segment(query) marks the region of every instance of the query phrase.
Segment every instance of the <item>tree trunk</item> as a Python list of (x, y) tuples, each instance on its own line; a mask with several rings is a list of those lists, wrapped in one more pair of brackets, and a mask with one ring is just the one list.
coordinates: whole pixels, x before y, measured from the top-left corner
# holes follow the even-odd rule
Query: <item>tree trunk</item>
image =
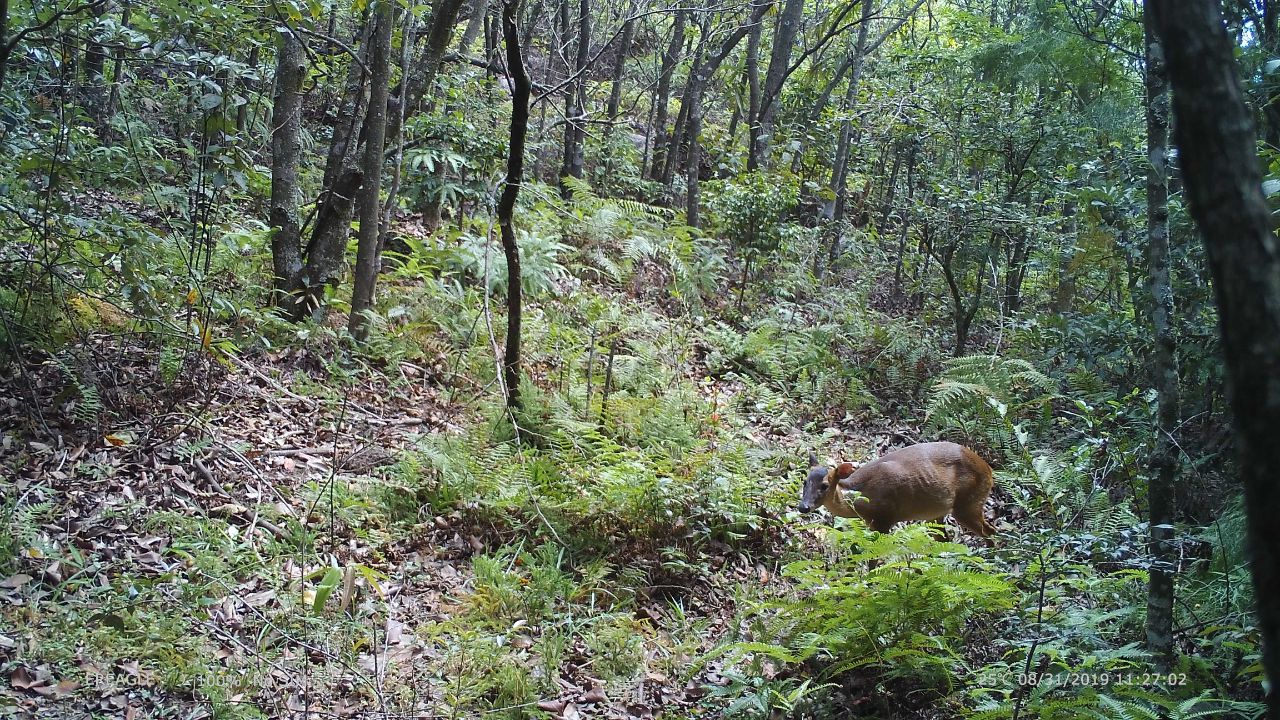
[(1173, 437), (1179, 421), (1179, 379), (1172, 319), (1174, 305), (1170, 271), (1167, 165), (1168, 121), (1168, 79), (1163, 50), (1149, 14), (1144, 12), (1147, 149), (1149, 164), (1147, 168), (1147, 254), (1151, 305), (1150, 322), (1155, 338), (1152, 367), (1158, 402), (1155, 445), (1149, 458), (1150, 468), (1148, 488), (1151, 565), (1149, 575), (1146, 629), (1147, 646), (1161, 672), (1168, 672), (1174, 662), (1173, 611), (1175, 591), (1176, 551), (1172, 543), (1173, 533), (1175, 488), (1178, 471), (1178, 450)]
[(896, 187), (902, 159), (902, 146), (896, 142), (893, 146), (893, 163), (882, 203), (880, 222), (877, 227), (877, 234), (883, 236), (888, 225), (889, 218), (893, 209)]
[(1003, 302), (1001, 309), (1005, 316), (1014, 313), (1021, 309), (1022, 298), (1021, 291), (1025, 278), (1031, 243), (1025, 231), (1018, 231), (1006, 249), (1006, 268), (1004, 282)]
[(695, 228), (699, 227), (700, 220), (699, 215), (699, 186), (701, 159), (699, 137), (701, 129), (701, 103), (699, 94), (689, 99), (690, 104), (687, 135), (688, 135), (688, 153), (686, 171), (686, 225)]
[(271, 152), (271, 192), (269, 222), (272, 229), (271, 243), (273, 260), (274, 290), (271, 302), (291, 312), (290, 294), (302, 269), (301, 228), (299, 213), (300, 191), (298, 174), (300, 161), (299, 133), (301, 128), (302, 88), (306, 67), (306, 62), (301, 41), (292, 31), (284, 30), (280, 33), (275, 80), (275, 93), (273, 102)]
[[(688, 184), (686, 198), (686, 221), (696, 228), (699, 219), (698, 204), (700, 161), (700, 149), (698, 138), (701, 128), (702, 110), (701, 98), (715, 73), (746, 35), (751, 27), (759, 24), (770, 4), (763, 3), (754, 9), (746, 24), (740, 26), (726, 37), (714, 54), (704, 59), (706, 41), (710, 33), (710, 20), (704, 22), (698, 48), (694, 55), (694, 60), (682, 105), (687, 117), (684, 129), (677, 137), (685, 139), (688, 145), (686, 160), (686, 180)], [(669, 165), (675, 166), (674, 152)]]
[(468, 53), (472, 44), (479, 35), (489, 7), (488, 0), (471, 0), (470, 13), (467, 25), (457, 47), (457, 52), (464, 55)]
[(804, 0), (785, 0), (774, 34), (771, 55), (762, 90), (759, 120), (759, 131), (748, 159), (748, 171), (765, 167), (781, 97), (781, 90), (788, 75), (792, 50), (799, 30), (804, 8)]
[[(388, 242), (398, 195), (401, 186), (405, 143), (403, 130), (406, 108), (403, 103), (394, 102), (389, 105), (388, 113), (395, 113), (387, 119), (389, 126), (394, 122), (399, 131), (394, 135), (388, 135), (386, 144), (395, 148), (391, 153), (392, 169), (391, 181), (387, 197), (383, 203), (381, 211), (380, 232), (374, 266), (378, 268), (382, 268), (382, 256)], [(399, 71), (401, 77), (409, 77), (413, 46), (409, 39), (413, 37), (416, 26), (416, 15), (411, 12), (404, 12), (403, 17), (401, 52)]]
[[(893, 296), (895, 300), (900, 297), (901, 293), (905, 251), (909, 234), (910, 223), (908, 213), (904, 212), (899, 229), (899, 242), (897, 250), (893, 290)], [(921, 146), (919, 142), (913, 142), (908, 156), (907, 177), (907, 198), (906, 207), (910, 208), (914, 199), (915, 185), (915, 168)]]
[(735, 94), (730, 97), (728, 101), (732, 105), (732, 110), (729, 125), (726, 134), (726, 144), (731, 148), (735, 142), (738, 128), (741, 121), (742, 109), (741, 97)]
[(616, 53), (611, 82), (611, 89), (606, 111), (607, 119), (611, 124), (615, 122), (619, 114), (626, 61), (634, 39), (637, 21), (634, 17), (637, 6), (633, 4), (628, 18), (623, 26)]
[(1264, 666), (1271, 688), (1268, 699), (1269, 717), (1280, 718), (1280, 571), (1280, 535), (1273, 526), (1280, 512), (1280, 443), (1275, 442), (1275, 429), (1280, 426), (1280, 243), (1270, 229), (1269, 211), (1261, 191), (1262, 180), (1251, 114), (1245, 102), (1234, 60), (1234, 48), (1227, 37), (1216, 0), (1151, 0), (1147, 5), (1165, 50), (1172, 86), (1179, 161), (1191, 212), (1203, 236), (1218, 305), (1227, 382), (1237, 433), (1238, 469), (1244, 481), (1250, 557), (1261, 634)]
[[(108, 92), (105, 73), (107, 53), (104, 47), (91, 36), (87, 41), (84, 60), (85, 82), (81, 95), (82, 102), (87, 112), (95, 121), (101, 131), (106, 119), (106, 101)], [(91, 16), (96, 20), (102, 17), (108, 9), (108, 3), (104, 2), (91, 10)]]
[(676, 11), (673, 20), (672, 36), (663, 57), (654, 103), (656, 108), (654, 121), (652, 127), (657, 133), (649, 175), (651, 180), (660, 180), (666, 163), (667, 126), (669, 110), (672, 77), (678, 63), (685, 39), (684, 34), (687, 11)]
[[(530, 47), (534, 31), (538, 27), (542, 16), (551, 0), (537, 0), (526, 17), (525, 24), (520, 40), (520, 47)], [(498, 44), (502, 39), (501, 17), (497, 17), (491, 24), (493, 39), (487, 50), (486, 57), (495, 57), (498, 49)]]
[(7, 70), (8, 59), (11, 55), (15, 43), (11, 43), (8, 32), (9, 10), (9, 0), (0, 0), (0, 91), (3, 91)]
[(614, 364), (619, 347), (618, 331), (616, 327), (611, 329), (612, 337), (607, 358), (599, 420), (602, 425), (607, 422), (609, 397), (612, 391)]
[(369, 314), (373, 307), (374, 293), (378, 271), (377, 260), (381, 214), (380, 195), (387, 126), (394, 0), (378, 0), (374, 14), (374, 25), (369, 54), (370, 80), (369, 108), (364, 125), (364, 150), (361, 163), (363, 183), (357, 197), (360, 225), (348, 329), (356, 341), (362, 343), (367, 340), (371, 322)]
[(679, 112), (669, 134), (666, 138), (666, 145), (663, 155), (663, 162), (659, 178), (664, 188), (663, 201), (670, 200), (676, 170), (681, 154), (681, 148), (686, 147), (689, 128), (689, 112), (693, 103), (692, 96), (697, 90), (699, 73), (698, 69), (703, 63), (711, 28), (711, 14), (705, 11), (705, 2), (703, 10), (698, 18), (698, 39), (691, 56), (690, 68), (682, 94)]
[(857, 99), (874, 4), (874, 0), (862, 0), (863, 5), (860, 25), (850, 60), (850, 77), (842, 108), (846, 115), (841, 124), (830, 187), (832, 199), (825, 204), (823, 214), (825, 219), (837, 221), (842, 219), (845, 211), (849, 162), (855, 142), (853, 123), (849, 116), (857, 104)]
[(972, 297), (966, 303), (960, 283), (955, 273), (955, 247), (951, 246), (942, 250), (937, 256), (953, 304), (953, 321), (955, 337), (954, 357), (960, 357), (966, 354), (972, 323), (980, 306), (985, 283), (981, 266), (975, 274), (976, 287)]
[[(539, 103), (539, 117), (535, 137), (546, 137), (547, 113), (551, 102), (549, 98)], [(533, 163), (530, 175), (533, 180), (538, 180), (542, 178), (542, 164), (545, 153), (535, 151), (532, 159)], [(543, 63), (543, 86), (549, 86), (553, 85), (553, 75), (557, 64), (549, 60)], [(521, 42), (521, 47), (530, 47), (531, 30), (527, 30)], [(537, 10), (542, 7), (544, 3), (539, 3), (535, 8), (534, 16)], [(565, 18), (561, 28), (566, 27), (568, 22)], [(565, 7), (562, 3), (560, 7)]]
[[(568, 200), (570, 194), (563, 180), (568, 168), (572, 151), (573, 135), (572, 119), (574, 115), (575, 86), (573, 78), (574, 66), (566, 57), (563, 63), (564, 76), (569, 79), (565, 89), (563, 113), (563, 140), (561, 146), (560, 167), (558, 172), (557, 183), (561, 197)], [(557, 16), (560, 33), (558, 54), (565, 57), (572, 46), (570, 12), (570, 0), (559, 0)], [(548, 62), (548, 68), (552, 63)]]
[[(120, 94), (123, 82), (125, 49), (119, 46), (114, 53), (111, 84), (106, 103), (104, 114), (104, 125), (107, 129), (105, 138), (109, 142), (115, 142), (117, 138), (117, 133), (110, 129), (110, 123), (114, 118), (120, 106)], [(122, 28), (129, 28), (131, 21), (131, 2), (125, 2), (121, 12), (120, 24)], [(259, 48), (255, 45), (252, 56), (254, 59), (251, 64), (256, 68), (257, 64), (256, 58)], [(248, 104), (241, 106), (241, 113)], [(0, 30), (0, 36), (4, 35)]]
[[(236, 122), (235, 126), (237, 133), (241, 132), (245, 129), (248, 120), (249, 104), (247, 100), (239, 105), (236, 112)], [(257, 68), (260, 61), (260, 46), (254, 45), (250, 51), (247, 61), (247, 65), (251, 68)], [(111, 109), (114, 112), (116, 92), (115, 87), (113, 84)]]
[(509, 135), (509, 149), (504, 187), (497, 207), (497, 213), (503, 250), (507, 265), (507, 331), (502, 365), (507, 407), (511, 410), (520, 409), (522, 290), (519, 252), (513, 223), (514, 209), (522, 181), (525, 144), (528, 124), (531, 84), (523, 63), (516, 20), (520, 0), (504, 0), (502, 22), (507, 64), (513, 83), (512, 111)]
[[(317, 206), (315, 222), (305, 255), (305, 266), (295, 287), (290, 290), (299, 296), (293, 304), (291, 319), (299, 321), (309, 314), (316, 321), (322, 320), (326, 312), (324, 301), (325, 289), (336, 285), (344, 256), (354, 208), (355, 195), (363, 180), (363, 174), (356, 160), (359, 143), (359, 131), (368, 108), (364, 73), (361, 65), (352, 60), (328, 153), (323, 183), (323, 192)], [(368, 59), (369, 34), (373, 24), (366, 21), (357, 33), (362, 57)]]
[(1062, 222), (1059, 230), (1064, 246), (1059, 254), (1057, 272), (1057, 282), (1049, 310), (1058, 316), (1072, 311), (1076, 289), (1076, 280), (1074, 268), (1078, 226), (1075, 202), (1064, 199), (1062, 210)]
[[(445, 201), (443, 194), (438, 193), (426, 199), (422, 212), (422, 224), (430, 232), (435, 232), (443, 223), (443, 212)], [(468, 40), (467, 33), (478, 33), (486, 19), (488, 4), (486, 0), (473, 3), (472, 10), (473, 14), (458, 46), (458, 51), (461, 55), (475, 39), (474, 35)], [(447, 162), (436, 162), (430, 172), (432, 185), (438, 188), (444, 184)], [(446, 106), (444, 113), (448, 117), (457, 108), (451, 103)], [(389, 141), (403, 146), (403, 131), (398, 138), (393, 138)], [(460, 210), (457, 217), (463, 217)]]
[[(586, 91), (588, 66), (591, 46), (590, 25), (591, 15), (589, 0), (579, 0), (579, 11), (575, 62), (573, 70), (576, 79), (569, 87), (571, 112), (566, 123), (566, 147), (562, 175), (582, 179), (584, 175), (585, 164), (586, 108)], [(562, 186), (562, 195), (566, 197), (571, 196), (566, 187)]]
[(749, 31), (746, 55), (746, 69), (748, 88), (748, 100), (747, 123), (748, 132), (747, 147), (747, 153), (748, 159), (758, 140), (760, 132), (759, 119), (761, 100), (761, 91), (759, 67), (759, 52), (763, 23), (754, 23)]
[(396, 142), (402, 131), (403, 121), (412, 117), (417, 113), (425, 95), (431, 90), (446, 52), (464, 0), (440, 0), (436, 5), (428, 22), (427, 42), (418, 60), (413, 66), (413, 71), (401, 82), (399, 90), (395, 95), (393, 105), (400, 106), (391, 108), (387, 113), (388, 119), (385, 136)]

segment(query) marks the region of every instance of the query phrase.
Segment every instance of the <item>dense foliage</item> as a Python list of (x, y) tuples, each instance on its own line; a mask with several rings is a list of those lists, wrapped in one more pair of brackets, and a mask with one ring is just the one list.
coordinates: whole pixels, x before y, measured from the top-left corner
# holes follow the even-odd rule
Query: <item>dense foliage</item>
[[(1175, 181), (1166, 207), (1178, 418), (1170, 433), (1162, 425), (1149, 209), (1146, 49), (1139, 1), (799, 0), (739, 5), (607, 0), (280, 2), (13, 0), (0, 13), (0, 658), (0, 717), (83, 712), (169, 718), (200, 707), (227, 719), (383, 712), (443, 717), (780, 717), (1169, 718), (1262, 716), (1265, 682), (1208, 269)], [(944, 438), (970, 446), (995, 467), (994, 542), (951, 542), (927, 525), (877, 535), (858, 522), (794, 513), (807, 452), (861, 462), (901, 445)], [(1273, 176), (1280, 174), (1273, 2), (1224, 3)], [(498, 226), (512, 134), (512, 51), (529, 67), (528, 141), (512, 221), (519, 270)], [(1146, 614), (1154, 568), (1175, 576), (1169, 648), (1151, 647)], [(1161, 432), (1174, 449), (1173, 517), (1151, 521), (1148, 500), (1160, 486)], [(506, 318), (521, 306), (519, 403), (503, 384)], [(1148, 543), (1153, 529), (1172, 527), (1172, 559)]]

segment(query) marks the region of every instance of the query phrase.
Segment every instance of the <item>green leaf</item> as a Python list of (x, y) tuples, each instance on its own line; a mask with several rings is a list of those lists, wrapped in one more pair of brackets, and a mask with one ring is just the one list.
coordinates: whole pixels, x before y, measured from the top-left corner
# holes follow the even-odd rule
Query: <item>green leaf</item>
[(343, 574), (341, 569), (337, 567), (329, 567), (317, 588), (316, 595), (313, 604), (313, 611), (318, 613), (322, 610), (328, 599), (334, 590), (341, 581)]

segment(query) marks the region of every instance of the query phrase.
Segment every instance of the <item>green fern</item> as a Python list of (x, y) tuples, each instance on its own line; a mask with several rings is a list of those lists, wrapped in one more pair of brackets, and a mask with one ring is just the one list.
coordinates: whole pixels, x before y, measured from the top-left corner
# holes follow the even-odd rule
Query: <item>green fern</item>
[[(872, 666), (888, 672), (902, 671), (909, 666), (917, 670), (916, 681), (928, 678), (946, 686), (961, 660), (961, 633), (967, 619), (979, 613), (1006, 610), (1013, 605), (1013, 587), (961, 545), (937, 541), (924, 526), (908, 527), (896, 533), (879, 534), (854, 525), (850, 530), (830, 533), (840, 555), (835, 563), (826, 558), (805, 559), (787, 565), (782, 573), (795, 583), (795, 595), (757, 602), (747, 617), (751, 638), (722, 650), (734, 661), (758, 663), (763, 656), (788, 664), (820, 659), (823, 668), (820, 677), (832, 678), (861, 667)], [(768, 638), (767, 642), (754, 641), (751, 637)]]
[(601, 198), (586, 180), (569, 177), (562, 179), (571, 192), (571, 200), (561, 208), (561, 216), (573, 219), (565, 225), (566, 236), (572, 237), (581, 246), (586, 262), (612, 281), (623, 281), (634, 268), (645, 262), (663, 261), (678, 273), (691, 248), (689, 234), (677, 231), (669, 226), (675, 214), (671, 210), (625, 198)]
[(1011, 462), (1027, 462), (1028, 427), (1047, 431), (1051, 418), (1052, 402), (1057, 396), (1056, 383), (1024, 360), (979, 355), (956, 358), (948, 361), (940, 378), (935, 385), (927, 406), (926, 420), (929, 426), (942, 435), (952, 434), (961, 439), (990, 447)]
[(99, 391), (96, 385), (86, 381), (81, 374), (73, 369), (67, 359), (61, 356), (55, 356), (52, 360), (75, 391), (78, 397), (71, 408), (72, 417), (83, 424), (96, 424), (104, 408)]

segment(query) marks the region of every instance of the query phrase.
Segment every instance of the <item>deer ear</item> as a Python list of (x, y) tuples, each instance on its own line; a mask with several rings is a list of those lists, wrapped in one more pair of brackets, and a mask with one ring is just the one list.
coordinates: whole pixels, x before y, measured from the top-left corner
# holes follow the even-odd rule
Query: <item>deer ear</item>
[(818, 461), (815, 453), (810, 452), (808, 456), (808, 461), (809, 467), (818, 467)]
[(834, 470), (835, 479), (838, 481), (843, 479), (853, 474), (855, 468), (853, 464), (848, 462), (842, 462)]

